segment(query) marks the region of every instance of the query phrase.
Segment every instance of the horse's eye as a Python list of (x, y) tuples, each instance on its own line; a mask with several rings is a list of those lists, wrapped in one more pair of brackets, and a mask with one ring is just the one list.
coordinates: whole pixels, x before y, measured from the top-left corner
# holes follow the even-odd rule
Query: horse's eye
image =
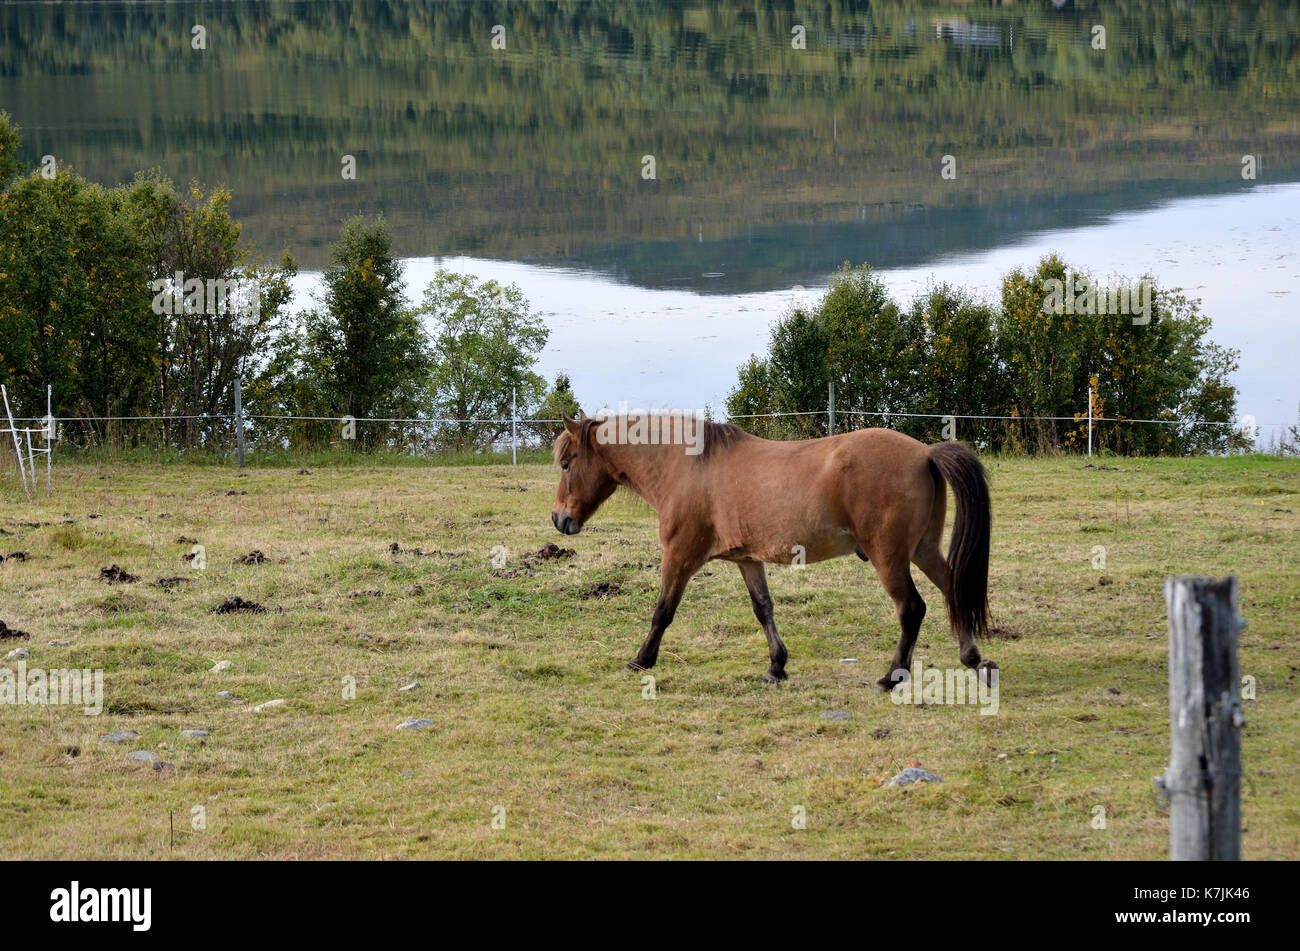
[(569, 461), (564, 461), (561, 465), (562, 470), (568, 470), (570, 465)]

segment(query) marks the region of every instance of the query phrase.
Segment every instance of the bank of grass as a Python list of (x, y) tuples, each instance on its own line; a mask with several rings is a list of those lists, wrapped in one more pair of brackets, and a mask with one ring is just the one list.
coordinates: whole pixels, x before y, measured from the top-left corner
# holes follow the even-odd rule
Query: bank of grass
[[(62, 707), (0, 707), (0, 846), (6, 856), (78, 858), (574, 857), (1159, 858), (1167, 854), (1168, 819), (1151, 784), (1167, 763), (1166, 637), (1161, 582), (1170, 573), (1238, 574), (1242, 585), (1241, 670), (1257, 680), (1258, 699), (1245, 703), (1244, 852), (1248, 858), (1300, 858), (1300, 709), (1295, 648), (1300, 589), (1300, 464), (1272, 458), (1109, 460), (1109, 468), (1087, 468), (1083, 459), (989, 460), (995, 509), (991, 601), (1001, 636), (983, 647), (1003, 667), (999, 714), (981, 717), (975, 707), (903, 707), (870, 690), (896, 642), (892, 609), (870, 568), (851, 558), (799, 570), (769, 569), (779, 625), (790, 649), (790, 683), (765, 687), (766, 648), (736, 569), (716, 562), (692, 582), (655, 671), (658, 698), (645, 700), (641, 678), (621, 669), (644, 635), (658, 590), (654, 513), (620, 492), (580, 536), (560, 538), (548, 522), (557, 472), (544, 465), (456, 467), (361, 465), (237, 470), (210, 465), (60, 464), (53, 498), (22, 504), (8, 476), (0, 509), (0, 551), (29, 554), (0, 564), (0, 621), (31, 633), (29, 666), (103, 668), (108, 699), (101, 717)], [(917, 656), (943, 668), (958, 663), (936, 591), (916, 572), (929, 608)], [(944, 783), (894, 790), (877, 782), (914, 761), (944, 777)], [(234, 595), (265, 605), (267, 614), (212, 614), (213, 607)], [(570, 559), (523, 561), (549, 541), (577, 550)], [(158, 771), (127, 760), (129, 750), (152, 750), (175, 769)], [(98, 573), (115, 563), (141, 579), (107, 586)], [(182, 559), (195, 543), (205, 546), (206, 568), (196, 571)], [(422, 716), (434, 725), (419, 732), (396, 731), (397, 723)], [(599, 581), (618, 585), (612, 598), (583, 597)], [(121, 729), (142, 734), (125, 746), (99, 739)], [(255, 548), (268, 558), (259, 565), (234, 562)], [(173, 575), (187, 579), (168, 591), (151, 583)], [(1105, 547), (1106, 568), (1092, 568), (1095, 546)], [(251, 707), (281, 697), (285, 703), (259, 714)], [(180, 736), (192, 727), (211, 731), (203, 741)], [(821, 718), (829, 710), (849, 711), (847, 722)]]

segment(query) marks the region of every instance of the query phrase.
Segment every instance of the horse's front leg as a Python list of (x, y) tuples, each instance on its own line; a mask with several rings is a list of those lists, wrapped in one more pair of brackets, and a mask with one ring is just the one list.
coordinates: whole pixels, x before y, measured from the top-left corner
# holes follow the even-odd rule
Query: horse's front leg
[(661, 639), (665, 631), (673, 621), (676, 610), (689, 580), (703, 564), (702, 560), (665, 547), (661, 570), (661, 590), (652, 618), (649, 634), (634, 658), (625, 667), (629, 670), (647, 670), (653, 667), (657, 661)]
[(777, 683), (787, 679), (785, 668), (788, 656), (787, 650), (780, 638), (774, 620), (773, 602), (767, 586), (764, 563), (739, 561), (738, 566), (750, 594), (754, 614), (763, 628), (769, 644), (770, 666), (763, 678), (766, 683)]

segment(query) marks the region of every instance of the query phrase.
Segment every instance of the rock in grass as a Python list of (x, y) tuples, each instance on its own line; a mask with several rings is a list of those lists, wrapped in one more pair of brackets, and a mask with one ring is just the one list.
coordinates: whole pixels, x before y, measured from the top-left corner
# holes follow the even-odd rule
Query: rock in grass
[(210, 735), (208, 730), (200, 729), (188, 729), (181, 731), (181, 735), (190, 738), (204, 738)]
[(820, 716), (821, 719), (836, 721), (847, 721), (852, 719), (852, 715), (849, 711), (837, 710), (824, 711)]
[(235, 696), (234, 694), (227, 690), (217, 692), (218, 697), (233, 703), (238, 703), (242, 702), (242, 699)]
[(127, 758), (131, 761), (153, 763), (158, 759), (157, 755), (151, 751), (136, 750), (127, 754)]
[(230, 668), (231, 664), (230, 660), (220, 660), (210, 670), (211, 673), (220, 673)]
[(277, 698), (257, 705), (251, 708), (251, 712), (258, 713), (263, 712), (268, 710), (272, 710), (284, 705), (285, 700), (281, 698)]
[(417, 718), (404, 721), (395, 728), (401, 730), (420, 730), (434, 725), (434, 721), (426, 718)]
[(421, 685), (419, 681), (414, 681), (399, 688), (399, 692), (410, 692), (420, 688)]
[(152, 763), (153, 771), (161, 773), (175, 773), (175, 768), (173, 763), (165, 761), (156, 761)]
[(5, 660), (10, 660), (25, 659), (30, 657), (30, 651), (24, 647), (20, 647), (8, 652), (5, 656)]
[(858, 658), (852, 657), (845, 657), (841, 658), (839, 662), (846, 664), (851, 663), (855, 664), (859, 662)]
[(113, 743), (121, 743), (138, 737), (142, 734), (132, 731), (117, 731), (101, 735), (100, 740)]
[(927, 770), (915, 767), (908, 767), (884, 783), (885, 786), (904, 786), (919, 782), (943, 782), (942, 778)]

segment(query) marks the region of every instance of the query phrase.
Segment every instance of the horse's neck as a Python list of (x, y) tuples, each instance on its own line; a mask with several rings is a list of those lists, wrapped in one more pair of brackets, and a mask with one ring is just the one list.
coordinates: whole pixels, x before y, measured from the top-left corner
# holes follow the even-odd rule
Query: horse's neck
[(601, 447), (601, 452), (616, 478), (621, 476), (626, 485), (658, 512), (668, 493), (668, 484), (675, 457), (683, 455), (683, 447), (679, 445), (637, 445), (615, 444)]

